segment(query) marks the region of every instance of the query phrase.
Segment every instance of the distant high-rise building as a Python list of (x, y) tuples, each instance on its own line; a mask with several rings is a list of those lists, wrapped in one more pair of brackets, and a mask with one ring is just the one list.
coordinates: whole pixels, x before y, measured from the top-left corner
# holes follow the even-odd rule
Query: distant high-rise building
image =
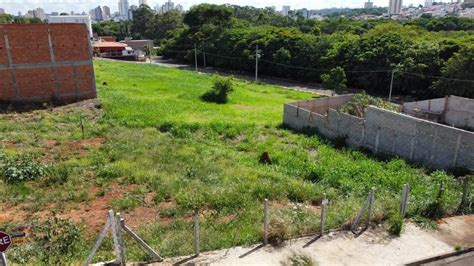
[(18, 17), (22, 17), (23, 16), (21, 11), (18, 12)]
[(176, 5), (175, 9), (179, 12), (181, 12), (179, 13), (183, 12), (184, 9), (182, 5), (181, 4), (177, 4), (179, 5)]
[(128, 0), (119, 0), (118, 4), (119, 12), (121, 18), (127, 20), (129, 19), (129, 4)]
[(364, 8), (367, 9), (373, 8), (373, 2), (372, 2), (369, 0), (369, 1), (364, 3)]
[(164, 2), (166, 3), (161, 6), (157, 5), (156, 4), (155, 9), (156, 13), (161, 14), (162, 14), (174, 9), (179, 10), (177, 11), (182, 12), (183, 10), (183, 6), (179, 4), (175, 7), (173, 2), (170, 0), (167, 1), (169, 2)]
[(111, 16), (110, 8), (107, 6), (103, 6), (102, 9), (103, 15), (103, 19), (105, 20), (109, 20)]
[(5, 14), (5, 10), (2, 8), (0, 8), (0, 15)]
[(425, 7), (429, 7), (432, 6), (433, 2), (433, 0), (425, 0)]
[(46, 19), (46, 15), (43, 9), (41, 8), (37, 8), (33, 10), (29, 10), (25, 16), (25, 17), (32, 18), (39, 18), (40, 20), (44, 20)]
[(387, 12), (391, 15), (396, 14), (400, 14), (401, 12), (402, 4), (402, 0), (389, 0), (389, 12)]
[(92, 21), (93, 19), (95, 22), (96, 19), (95, 14), (96, 16), (95, 11), (95, 9), (91, 9), (89, 12), (89, 15)]
[(94, 10), (95, 17), (95, 21), (103, 21), (103, 12), (101, 7), (99, 6), (97, 6)]
[(133, 6), (130, 6), (129, 12), (128, 19), (133, 20), (133, 12), (137, 10), (139, 8), (135, 5), (131, 5)]
[(148, 5), (147, 2), (147, 0), (139, 0), (139, 6), (144, 5)]
[(288, 16), (289, 12), (291, 8), (290, 6), (283, 6), (282, 9), (281, 14), (284, 16)]

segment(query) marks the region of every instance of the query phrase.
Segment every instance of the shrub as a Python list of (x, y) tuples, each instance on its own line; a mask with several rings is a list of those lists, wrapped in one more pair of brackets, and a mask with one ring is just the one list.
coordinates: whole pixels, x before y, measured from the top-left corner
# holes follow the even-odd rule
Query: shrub
[(9, 183), (13, 183), (31, 180), (34, 180), (40, 177), (44, 174), (45, 166), (37, 162), (35, 157), (30, 154), (24, 154), (11, 157), (6, 156), (2, 154), (0, 157), (0, 174), (5, 181)]
[(270, 221), (268, 235), (268, 243), (269, 243), (274, 246), (281, 246), (288, 236), (288, 229), (284, 222), (278, 219), (271, 219)]
[(342, 89), (346, 88), (347, 79), (343, 68), (339, 67), (338, 67), (331, 69), (329, 73), (327, 74), (322, 74), (321, 77), (322, 83), (324, 87), (331, 90), (335, 90)]
[(310, 256), (303, 254), (293, 254), (292, 256), (288, 258), (288, 263), (285, 263), (285, 265), (298, 266), (312, 266), (317, 265)]
[(389, 233), (395, 236), (400, 236), (403, 229), (404, 223), (404, 221), (400, 214), (397, 212), (392, 214), (388, 221), (389, 227)]
[(385, 101), (379, 98), (370, 96), (364, 92), (358, 93), (354, 95), (352, 99), (348, 102), (340, 107), (338, 111), (346, 113), (356, 116), (361, 117), (365, 116), (366, 110), (369, 105), (371, 105), (388, 110), (396, 112), (399, 112), (399, 107), (395, 105)]
[(214, 83), (213, 88), (201, 96), (201, 99), (208, 102), (223, 103), (227, 103), (228, 101), (228, 96), (233, 90), (232, 78), (221, 78), (217, 77), (214, 81)]
[(61, 165), (52, 166), (48, 167), (45, 174), (45, 178), (42, 181), (42, 185), (46, 187), (48, 187), (54, 185), (60, 185), (64, 183), (69, 179), (69, 175), (71, 170), (65, 165), (63, 165), (59, 164)]
[(73, 257), (77, 252), (78, 244), (80, 243), (81, 231), (74, 223), (69, 220), (60, 219), (54, 216), (54, 217), (43, 222), (35, 223), (37, 224), (32, 235), (32, 239), (38, 248), (39, 257), (42, 263), (46, 265), (57, 265), (65, 263), (61, 258), (68, 257)]

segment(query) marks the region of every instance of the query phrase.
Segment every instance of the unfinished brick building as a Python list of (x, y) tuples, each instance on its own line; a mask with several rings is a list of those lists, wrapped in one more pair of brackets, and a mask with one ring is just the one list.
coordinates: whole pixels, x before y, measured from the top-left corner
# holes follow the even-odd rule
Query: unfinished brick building
[(48, 102), (61, 103), (77, 101), (96, 97), (95, 79), (90, 46), (89, 35), (85, 25), (79, 24), (6, 24), (0, 26), (0, 102), (17, 104), (28, 103), (44, 103)]

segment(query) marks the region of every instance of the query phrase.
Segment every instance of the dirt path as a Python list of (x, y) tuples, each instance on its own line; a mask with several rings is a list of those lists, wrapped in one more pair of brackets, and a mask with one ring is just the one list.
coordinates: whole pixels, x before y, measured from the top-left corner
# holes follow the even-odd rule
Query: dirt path
[(237, 247), (229, 249), (205, 253), (196, 258), (184, 257), (169, 259), (163, 263), (154, 265), (186, 264), (239, 265), (287, 265), (290, 257), (296, 254), (301, 254), (311, 258), (317, 265), (399, 265), (442, 254), (453, 252), (456, 245), (469, 246), (474, 246), (474, 239), (472, 235), (474, 231), (474, 216), (455, 217), (444, 219), (437, 231), (424, 230), (411, 223), (407, 224), (401, 237), (395, 238), (390, 236), (381, 227), (369, 230), (357, 238), (351, 232), (334, 232), (316, 240), (311, 237), (302, 238), (287, 242), (285, 246), (281, 248), (263, 247), (256, 245), (248, 247)]

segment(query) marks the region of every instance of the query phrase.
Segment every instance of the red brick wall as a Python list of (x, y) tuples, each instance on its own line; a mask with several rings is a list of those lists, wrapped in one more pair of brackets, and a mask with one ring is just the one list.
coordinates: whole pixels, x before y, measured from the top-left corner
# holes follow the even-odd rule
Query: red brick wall
[(0, 26), (0, 102), (7, 103), (40, 103), (52, 101), (57, 102), (69, 102), (92, 98), (96, 98), (95, 80), (88, 34), (86, 26), (82, 24), (9, 24)]

